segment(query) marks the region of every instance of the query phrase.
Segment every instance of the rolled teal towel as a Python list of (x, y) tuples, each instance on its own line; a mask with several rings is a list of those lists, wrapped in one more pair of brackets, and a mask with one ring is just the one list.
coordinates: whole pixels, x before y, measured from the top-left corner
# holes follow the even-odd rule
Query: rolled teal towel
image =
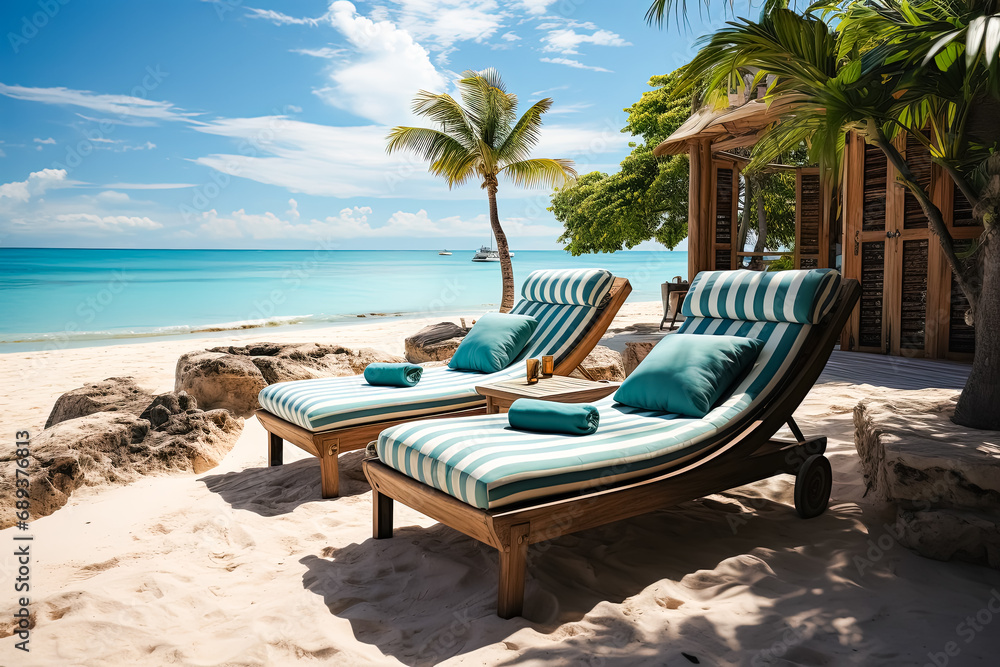
[(364, 369), (364, 379), (371, 385), (384, 386), (411, 387), (416, 385), (419, 381), (423, 370), (421, 366), (407, 363), (371, 363)]
[(514, 401), (508, 411), (508, 422), (513, 429), (540, 432), (574, 435), (588, 435), (597, 431), (600, 417), (598, 409), (592, 405), (560, 403), (533, 399), (522, 398)]

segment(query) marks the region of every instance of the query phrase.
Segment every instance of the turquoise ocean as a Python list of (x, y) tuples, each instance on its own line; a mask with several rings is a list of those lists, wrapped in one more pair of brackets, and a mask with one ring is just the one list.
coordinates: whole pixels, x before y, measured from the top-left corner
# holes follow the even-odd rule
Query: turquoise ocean
[[(290, 327), (309, 328), (358, 321), (358, 315), (413, 317), (475, 312), (498, 307), (501, 287), (499, 263), (472, 263), (473, 250), (454, 250), (450, 257), (429, 251), (141, 250), (56, 249), (0, 249), (0, 352), (111, 344), (155, 337), (198, 334), (239, 329)], [(660, 301), (660, 284), (677, 275), (686, 276), (687, 252), (635, 251), (574, 257), (562, 251), (516, 251), (513, 262), (517, 286), (533, 269), (601, 267), (630, 280), (634, 289), (629, 301)]]

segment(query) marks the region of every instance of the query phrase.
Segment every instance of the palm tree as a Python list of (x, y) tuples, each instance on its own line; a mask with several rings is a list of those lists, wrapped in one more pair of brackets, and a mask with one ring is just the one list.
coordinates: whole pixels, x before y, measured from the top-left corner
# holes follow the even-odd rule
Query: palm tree
[[(829, 179), (839, 178), (845, 132), (853, 131), (880, 148), (920, 205), (971, 307), (966, 319), (976, 328), (976, 354), (969, 380), (958, 403), (954, 419), (958, 423), (979, 428), (1000, 429), (1000, 412), (994, 409), (1000, 398), (1000, 250), (995, 232), (1000, 226), (1000, 157), (990, 152), (996, 137), (995, 115), (1000, 94), (1000, 2), (996, 0), (870, 0), (814, 6), (802, 15), (788, 10), (780, 0), (767, 3), (759, 20), (737, 19), (702, 41), (702, 48), (686, 70), (687, 86), (705, 85), (710, 96), (728, 88), (735, 75), (753, 73), (756, 83), (772, 75), (766, 101), (777, 105), (779, 123), (766, 130), (753, 150), (751, 169), (796, 146), (808, 145), (810, 157), (820, 164)], [(959, 254), (939, 208), (914, 176), (892, 139), (902, 132), (925, 144), (933, 160), (949, 173), (974, 207), (974, 213), (987, 229), (971, 257)], [(647, 15), (648, 21), (661, 22), (671, 12), (684, 13), (684, 0), (656, 0)], [(978, 122), (992, 113), (991, 123)]]
[(413, 103), (414, 113), (429, 118), (437, 128), (395, 127), (389, 132), (387, 151), (411, 150), (430, 162), (429, 172), (445, 178), (450, 188), (476, 178), (481, 180), (481, 187), (487, 191), (491, 226), (500, 258), (502, 281), (501, 312), (508, 312), (514, 305), (514, 280), (507, 239), (499, 220), (496, 197), (500, 174), (505, 174), (514, 185), (525, 187), (545, 185), (556, 187), (564, 185), (576, 176), (572, 161), (563, 159), (529, 158), (531, 151), (539, 139), (543, 115), (554, 101), (548, 97), (535, 103), (515, 122), (518, 101), (516, 95), (507, 92), (498, 72), (491, 68), (479, 72), (467, 70), (457, 82), (461, 103), (444, 93), (418, 92)]

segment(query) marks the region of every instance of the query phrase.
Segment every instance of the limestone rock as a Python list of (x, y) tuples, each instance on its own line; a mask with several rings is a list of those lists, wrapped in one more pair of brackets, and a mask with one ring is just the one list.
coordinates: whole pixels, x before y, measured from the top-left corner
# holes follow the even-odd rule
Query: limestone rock
[(903, 392), (890, 396), (862, 400), (854, 410), (855, 441), (869, 493), (880, 500), (892, 502), (920, 503), (922, 507), (1000, 510), (1000, 440), (994, 432), (982, 431), (956, 425), (950, 420), (958, 395), (957, 391), (935, 389)]
[(114, 377), (98, 382), (88, 383), (84, 386), (65, 393), (55, 403), (45, 424), (46, 429), (64, 421), (100, 412), (123, 412), (138, 416), (152, 399), (152, 395), (140, 388), (132, 377)]
[[(242, 422), (223, 410), (203, 412), (194, 408), (180, 409), (181, 404), (191, 404), (176, 395), (166, 395), (170, 398), (158, 397), (148, 412), (158, 415), (155, 429), (148, 420), (122, 410), (99, 412), (60, 422), (32, 439), (29, 463), (31, 510), (31, 519), (50, 514), (66, 503), (73, 491), (81, 486), (128, 483), (142, 475), (178, 471), (200, 473), (218, 464), (235, 443), (242, 428)], [(0, 529), (16, 523), (16, 452), (9, 450), (0, 459)]]
[(947, 509), (921, 511), (900, 511), (897, 523), (899, 542), (926, 557), (944, 561), (955, 559), (981, 564), (1000, 569), (1000, 513), (970, 512)]
[(259, 407), (257, 396), (265, 386), (278, 382), (360, 374), (370, 363), (403, 361), (399, 357), (369, 348), (354, 350), (345, 347), (312, 343), (292, 344), (259, 343), (241, 347), (232, 346), (213, 348), (182, 355), (178, 361), (175, 374), (175, 392), (186, 392), (203, 408), (228, 410), (239, 416), (248, 416)]
[[(622, 355), (618, 352), (604, 346), (598, 345), (585, 359), (581, 366), (588, 371), (591, 380), (623, 381), (625, 377)], [(581, 378), (586, 378), (577, 368), (569, 376)]]
[(941, 560), (956, 558), (1000, 568), (1000, 443), (995, 432), (975, 430), (956, 425), (950, 420), (958, 395), (958, 391), (934, 389), (898, 392), (890, 396), (862, 400), (854, 409), (855, 441), (870, 498), (896, 505), (898, 513), (897, 527), (899, 542), (925, 556)]
[(649, 353), (656, 344), (656, 342), (646, 341), (640, 342), (627, 342), (623, 356), (624, 372), (626, 377), (630, 375), (635, 369)]
[(468, 332), (464, 327), (450, 322), (441, 323), (427, 326), (405, 340), (405, 358), (411, 363), (418, 363), (449, 360)]

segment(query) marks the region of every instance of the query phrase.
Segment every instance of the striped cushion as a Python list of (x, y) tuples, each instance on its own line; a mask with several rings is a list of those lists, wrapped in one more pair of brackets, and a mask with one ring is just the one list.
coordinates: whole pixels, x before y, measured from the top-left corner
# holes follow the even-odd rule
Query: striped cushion
[[(510, 312), (534, 317), (540, 323), (525, 348), (510, 366), (498, 373), (486, 374), (442, 368), (426, 369), (418, 385), (412, 388), (372, 387), (360, 376), (305, 380), (273, 384), (262, 390), (258, 397), (262, 408), (287, 421), (315, 432), (385, 420), (420, 416), (477, 407), (485, 404), (485, 399), (474, 391), (476, 385), (521, 377), (525, 374), (524, 358), (553, 354), (557, 365), (571, 353), (587, 334), (600, 311), (594, 306), (536, 302), (526, 299), (519, 302)], [(599, 271), (593, 272), (608, 276), (608, 287), (613, 280), (610, 273)], [(601, 299), (608, 289), (603, 289)]]
[[(672, 414), (644, 411), (615, 403), (612, 396), (597, 402), (601, 426), (595, 434), (580, 437), (510, 431), (505, 415), (412, 422), (383, 430), (377, 444), (379, 459), (388, 466), (477, 508), (490, 509), (539, 498), (588, 490), (666, 471), (698, 454), (714, 436), (745, 411), (753, 408), (777, 386), (794, 360), (813, 326), (809, 323), (765, 321), (689, 316), (678, 331), (691, 334), (744, 336), (760, 339), (764, 345), (749, 373), (701, 420)], [(816, 298), (826, 298), (821, 290)]]
[(815, 269), (772, 272), (764, 272), (744, 270), (700, 272), (694, 279), (682, 306), (682, 314), (686, 317), (705, 317), (778, 322), (818, 323), (833, 305), (840, 279), (839, 273), (832, 269)]
[(587, 306), (595, 307), (600, 305), (601, 301), (611, 288), (614, 278), (612, 274), (602, 269), (568, 269), (564, 270), (540, 270), (532, 272), (523, 283), (521, 293), (524, 299), (534, 302), (566, 305)]

